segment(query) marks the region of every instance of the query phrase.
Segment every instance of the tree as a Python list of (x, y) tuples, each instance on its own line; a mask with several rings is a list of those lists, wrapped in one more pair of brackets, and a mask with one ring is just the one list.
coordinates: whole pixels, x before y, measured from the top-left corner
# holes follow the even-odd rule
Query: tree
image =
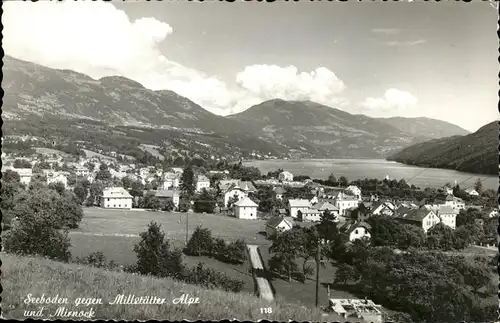
[(1, 195), (0, 204), (0, 208), (2, 212), (2, 222), (4, 226), (3, 229), (9, 229), (12, 219), (16, 216), (13, 214), (13, 210), (16, 205), (17, 204), (15, 200), (18, 195), (23, 191), (22, 186), (19, 182), (13, 181), (3, 182), (0, 189), (0, 197)]
[(193, 207), (195, 212), (200, 213), (213, 213), (215, 207), (217, 202), (214, 196), (211, 194), (205, 189), (203, 189), (203, 190), (200, 194), (195, 197)]
[(333, 239), (340, 234), (339, 233), (336, 222), (337, 219), (335, 214), (328, 210), (325, 210), (321, 216), (320, 222), (316, 226), (316, 228), (318, 233), (318, 237), (324, 241), (328, 241)]
[(191, 199), (195, 192), (194, 172), (191, 166), (192, 165), (187, 165), (184, 169), (181, 178), (181, 186), (180, 188), (183, 193), (190, 199)]
[(190, 201), (185, 197), (181, 196), (179, 200), (179, 204), (178, 208), (180, 212), (186, 212), (190, 209), (191, 205)]
[(2, 179), (3, 183), (14, 182), (20, 183), (20, 177), (18, 173), (9, 169), (2, 173)]
[(175, 205), (172, 199), (170, 197), (166, 202), (164, 206), (163, 205), (163, 210), (166, 211), (171, 211), (175, 209)]
[(103, 193), (104, 187), (105, 187), (103, 182), (96, 180), (90, 185), (89, 192), (89, 196), (87, 200), (87, 206), (92, 206), (99, 205), (101, 197)]
[(475, 190), (480, 194), (481, 194), (483, 188), (482, 186), (482, 182), (480, 178), (478, 178), (475, 183), (474, 186)]
[[(242, 263), (246, 260), (247, 256), (246, 245), (244, 241), (245, 240), (239, 239), (234, 242), (230, 243), (226, 248), (226, 250), (224, 254), (224, 258), (228, 261), (232, 263), (237, 263), (241, 264)], [(213, 243), (213, 247), (215, 247), (215, 243)], [(219, 256), (221, 255), (220, 253)]]
[(328, 182), (329, 182), (331, 186), (336, 186), (338, 185), (338, 181), (335, 175), (333, 174), (334, 173), (330, 174), (328, 178)]
[(339, 185), (343, 187), (347, 187), (348, 185), (348, 181), (346, 177), (342, 176), (339, 179)]
[(18, 169), (21, 168), (32, 168), (32, 165), (28, 160), (24, 159), (16, 159), (13, 164), (13, 167)]
[(96, 180), (99, 180), (104, 182), (108, 182), (112, 180), (112, 176), (109, 170), (107, 165), (105, 163), (101, 163), (99, 170), (96, 175)]
[(300, 240), (300, 232), (296, 230), (289, 230), (277, 234), (272, 244), (268, 251), (273, 254), (272, 258), (269, 261), (269, 265), (270, 269), (279, 273), (284, 273), (288, 276), (288, 281), (291, 282), (293, 272), (297, 267), (295, 260), (299, 256)]
[(62, 182), (55, 182), (48, 184), (48, 188), (51, 189), (55, 190), (58, 194), (63, 195), (66, 190), (65, 186), (64, 185)]
[(88, 190), (79, 182), (78, 181), (73, 191), (78, 200), (81, 205), (84, 203), (88, 193)]
[(63, 223), (65, 215), (64, 201), (62, 201), (62, 197), (52, 190), (39, 190), (32, 192), (24, 192), (17, 197), (14, 209), (12, 211), (13, 219), (11, 225), (11, 229), (6, 233), (4, 244), (6, 251), (22, 255), (38, 255), (61, 261), (68, 261), (71, 256), (69, 249), (71, 245), (69, 240), (67, 230), (61, 231), (59, 229), (69, 227), (68, 223)]
[(456, 245), (454, 233), (453, 229), (441, 223), (439, 223), (434, 226), (428, 230), (427, 235), (427, 241), (428, 239), (427, 247), (431, 249), (440, 249), (445, 251), (452, 250)]
[(311, 269), (312, 269), (307, 263), (308, 261), (316, 256), (319, 239), (317, 230), (313, 227), (309, 228), (301, 227), (295, 227), (290, 230), (296, 230), (298, 238), (300, 239), (298, 243), (298, 257), (303, 259), (302, 265), (303, 283), (305, 283), (307, 278), (308, 274), (312, 274)]
[(193, 233), (190, 238), (188, 242), (185, 250), (186, 254), (191, 255), (199, 256), (204, 255), (212, 255), (212, 246), (213, 242), (210, 230), (206, 228), (202, 228), (198, 226)]
[(142, 197), (144, 193), (144, 186), (140, 180), (135, 180), (137, 181), (133, 181), (130, 186), (130, 190), (129, 192), (132, 196), (137, 197)]
[(140, 234), (141, 241), (133, 247), (137, 257), (136, 271), (144, 275), (152, 275), (160, 277), (166, 277), (181, 278), (185, 269), (181, 251), (177, 249), (171, 250), (169, 242), (161, 228), (161, 226), (155, 222), (151, 222), (148, 227), (148, 230)]
[(348, 264), (340, 264), (337, 269), (335, 276), (334, 283), (339, 283), (344, 284), (348, 282), (349, 281), (357, 281), (359, 275), (354, 267)]
[(234, 206), (235, 203), (239, 201), (239, 199), (237, 195), (235, 193), (235, 195), (231, 197), (228, 199), (227, 208), (230, 209)]
[(160, 200), (154, 195), (156, 194), (152, 192), (148, 192), (144, 197), (142, 200), (142, 208), (156, 210), (160, 209), (161, 205)]

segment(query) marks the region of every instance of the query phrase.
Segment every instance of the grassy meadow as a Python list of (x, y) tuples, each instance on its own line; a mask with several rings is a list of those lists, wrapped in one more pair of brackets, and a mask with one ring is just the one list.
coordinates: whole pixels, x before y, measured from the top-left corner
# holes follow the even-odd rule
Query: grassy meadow
[[(22, 257), (2, 253), (2, 312), (4, 318), (17, 319), (25, 319), (24, 310), (38, 310), (40, 305), (22, 303), (28, 294), (32, 293), (34, 297), (39, 297), (43, 294), (47, 297), (59, 296), (68, 298), (70, 310), (88, 310), (92, 307), (96, 315), (90, 319), (117, 320), (213, 320), (232, 319), (256, 321), (263, 319), (274, 321), (337, 321), (342, 319), (333, 315), (323, 316), (320, 311), (295, 304), (287, 304), (280, 300), (269, 302), (247, 293), (230, 293), (217, 290), (208, 290), (169, 279), (159, 279), (148, 276), (141, 276), (120, 272), (115, 272), (73, 264), (66, 264), (35, 257)], [(108, 305), (119, 294), (142, 296), (153, 296), (167, 299), (164, 305)], [(199, 298), (199, 304), (185, 305), (181, 304), (173, 305), (172, 300), (183, 294)], [(102, 304), (76, 307), (73, 303), (79, 297), (102, 298)], [(45, 305), (44, 318), (50, 318), (49, 315), (54, 313), (59, 305)], [(272, 313), (261, 313), (261, 308), (272, 308)]]

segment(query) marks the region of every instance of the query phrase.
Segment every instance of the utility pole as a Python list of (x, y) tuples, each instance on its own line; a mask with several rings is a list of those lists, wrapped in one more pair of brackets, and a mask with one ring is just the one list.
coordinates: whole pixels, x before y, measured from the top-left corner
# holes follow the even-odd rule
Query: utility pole
[(318, 240), (317, 250), (316, 259), (316, 293), (315, 304), (317, 308), (319, 305), (319, 281), (320, 263), (321, 243), (319, 238)]
[(186, 211), (186, 247), (188, 243), (188, 231), (189, 221), (188, 223), (189, 219), (188, 221), (189, 217), (189, 209), (187, 213)]

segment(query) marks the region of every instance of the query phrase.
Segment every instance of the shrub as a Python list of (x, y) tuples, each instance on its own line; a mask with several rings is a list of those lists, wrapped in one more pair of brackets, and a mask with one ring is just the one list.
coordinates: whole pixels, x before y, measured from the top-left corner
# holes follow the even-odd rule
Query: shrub
[(191, 255), (197, 256), (206, 255), (211, 255), (213, 247), (212, 248), (213, 241), (210, 230), (205, 228), (197, 227), (189, 240), (185, 250), (186, 254)]
[(202, 263), (198, 263), (197, 266), (187, 271), (184, 278), (185, 282), (191, 284), (195, 284), (210, 289), (221, 289), (226, 291), (235, 292), (240, 292), (244, 286), (244, 282), (240, 280), (230, 278), (226, 275), (216, 271), (210, 268), (204, 268)]
[(67, 231), (61, 232), (57, 229), (52, 216), (46, 213), (42, 214), (36, 214), (27, 208), (27, 211), (21, 218), (13, 219), (10, 230), (5, 234), (4, 245), (6, 252), (24, 255), (37, 255), (46, 257), (52, 259), (66, 262), (71, 258), (71, 254), (69, 250), (71, 246)]
[(80, 264), (87, 265), (99, 268), (103, 268), (109, 270), (113, 270), (117, 268), (119, 266), (113, 261), (107, 261), (106, 258), (102, 252), (98, 251), (97, 252), (93, 252), (86, 256), (87, 257), (82, 258), (76, 257), (75, 262)]
[(237, 263), (242, 263), (247, 259), (246, 246), (245, 242), (243, 240), (239, 239), (236, 241), (231, 243), (227, 246), (226, 251), (224, 254), (224, 259), (226, 262)]
[(141, 241), (133, 247), (138, 259), (135, 270), (139, 273), (145, 275), (152, 275), (160, 277), (172, 277), (177, 278), (181, 277), (184, 270), (184, 267), (181, 250), (170, 250), (169, 240), (165, 239), (165, 235), (161, 230), (161, 225), (154, 222), (150, 223), (147, 231), (140, 234)]

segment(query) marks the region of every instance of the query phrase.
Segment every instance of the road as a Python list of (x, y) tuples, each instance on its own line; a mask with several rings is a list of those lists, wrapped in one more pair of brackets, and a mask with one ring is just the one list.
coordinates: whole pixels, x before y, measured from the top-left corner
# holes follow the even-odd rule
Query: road
[[(261, 298), (271, 301), (274, 299), (273, 293), (269, 282), (266, 278), (260, 277), (256, 277), (257, 284), (259, 289), (259, 294)], [(258, 252), (258, 245), (247, 245), (248, 249), (249, 249), (250, 259), (253, 268), (259, 270), (263, 270), (264, 268)]]

